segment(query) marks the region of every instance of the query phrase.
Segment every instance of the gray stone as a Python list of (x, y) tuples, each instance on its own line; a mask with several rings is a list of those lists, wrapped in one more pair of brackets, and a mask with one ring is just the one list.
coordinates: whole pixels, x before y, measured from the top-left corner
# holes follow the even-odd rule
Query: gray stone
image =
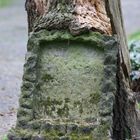
[[(16, 130), (20, 128), (15, 134), (21, 136), (22, 128), (24, 133), (28, 136), (28, 130), (31, 130), (32, 140), (42, 140), (42, 138), (49, 140), (59, 139), (60, 140), (90, 140), (97, 139), (96, 134), (100, 132), (105, 139), (107, 140), (109, 135), (109, 131), (112, 125), (112, 115), (113, 105), (116, 89), (116, 84), (114, 79), (116, 78), (117, 50), (117, 43), (113, 37), (107, 37), (98, 33), (91, 33), (88, 35), (83, 35), (75, 37), (66, 32), (55, 32), (42, 31), (34, 34), (29, 38), (28, 45), (28, 52), (26, 56), (26, 63), (24, 66), (24, 72), (22, 89), (22, 93), (20, 101), (20, 108), (18, 114), (18, 121)], [(105, 124), (102, 120), (106, 120)]]

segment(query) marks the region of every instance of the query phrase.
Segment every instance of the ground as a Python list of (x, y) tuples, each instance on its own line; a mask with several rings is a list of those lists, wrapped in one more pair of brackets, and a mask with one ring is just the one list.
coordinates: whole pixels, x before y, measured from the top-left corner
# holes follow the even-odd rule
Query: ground
[(15, 124), (16, 118), (16, 113), (20, 91), (21, 80), (23, 71), (24, 57), (26, 50), (27, 35), (26, 14), (24, 10), (24, 1), (18, 1), (10, 7), (0, 9), (0, 16), (1, 20), (0, 21), (0, 54), (0, 99), (1, 97), (0, 106), (0, 140), (2, 135), (6, 134), (7, 130), (14, 124)]
[[(0, 11), (0, 19), (1, 17), (0, 24), (0, 56), (0, 95), (1, 99), (0, 104), (0, 138), (7, 133), (8, 130), (13, 126), (14, 126), (16, 119), (16, 113), (18, 106), (18, 101), (20, 93), (20, 88), (22, 79), (23, 69), (24, 59), (26, 50), (27, 36), (27, 28), (26, 17), (26, 13), (24, 9), (24, 1), (20, 0), (16, 0), (12, 5), (5, 8), (1, 8)], [(140, 1), (138, 0), (122, 0), (123, 8), (123, 10), (127, 34), (129, 34), (138, 30), (140, 21), (140, 11), (139, 13), (140, 5)]]

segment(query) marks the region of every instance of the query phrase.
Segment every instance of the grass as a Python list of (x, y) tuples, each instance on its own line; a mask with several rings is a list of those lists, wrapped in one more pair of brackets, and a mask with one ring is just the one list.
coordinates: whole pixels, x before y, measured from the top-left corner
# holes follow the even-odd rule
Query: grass
[(6, 136), (4, 136), (2, 140), (8, 140), (8, 137)]
[(0, 0), (0, 7), (3, 7), (7, 5), (12, 4), (10, 3), (14, 0)]
[(136, 40), (140, 40), (140, 30), (128, 36), (128, 40), (131, 41)]

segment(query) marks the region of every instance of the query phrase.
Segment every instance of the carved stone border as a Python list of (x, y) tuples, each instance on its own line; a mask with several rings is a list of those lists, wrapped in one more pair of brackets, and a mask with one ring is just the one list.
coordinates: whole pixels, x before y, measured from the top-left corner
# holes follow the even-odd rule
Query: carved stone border
[[(67, 41), (84, 42), (98, 47), (104, 51), (105, 58), (104, 61), (104, 76), (102, 86), (102, 94), (100, 108), (100, 118), (99, 122), (100, 122), (99, 126), (95, 129), (95, 133), (99, 140), (102, 136), (103, 137), (108, 140), (110, 136), (111, 138), (111, 131), (113, 123), (112, 116), (113, 118), (113, 106), (115, 99), (115, 95), (117, 91), (116, 75), (117, 71), (117, 63), (118, 45), (116, 40), (115, 37), (106, 36), (99, 33), (92, 33), (79, 36), (75, 37), (70, 34), (66, 32), (60, 31), (48, 31), (44, 30), (37, 33), (32, 34), (29, 39), (28, 44), (28, 48), (27, 46), (28, 51), (26, 55), (26, 62), (24, 66), (23, 84), (21, 90), (22, 93), (20, 99), (20, 105), (17, 116), (18, 118), (16, 128), (10, 131), (8, 136), (10, 140), (17, 140), (15, 139), (23, 140), (21, 139), (25, 138), (28, 140), (36, 140), (37, 137), (39, 140), (43, 140), (43, 136), (42, 138), (36, 131), (37, 129), (41, 127), (41, 120), (35, 120), (35, 113), (36, 113), (33, 106), (34, 106), (34, 97), (39, 95), (35, 92), (38, 84), (37, 82), (38, 76), (37, 78), (38, 73), (37, 69), (38, 65), (39, 51), (40, 47), (40, 43), (44, 42), (61, 41)], [(69, 138), (61, 138), (60, 136), (60, 140), (63, 139), (67, 139), (69, 140)]]

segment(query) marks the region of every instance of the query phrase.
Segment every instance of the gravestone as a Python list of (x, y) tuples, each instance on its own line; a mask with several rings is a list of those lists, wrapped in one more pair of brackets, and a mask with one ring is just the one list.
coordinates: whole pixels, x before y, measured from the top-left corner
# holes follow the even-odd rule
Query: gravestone
[(20, 99), (20, 107), (18, 111), (18, 118), (16, 128), (11, 130), (8, 136), (10, 140), (18, 140), (22, 139), (31, 140), (93, 140), (108, 140), (111, 134), (112, 124), (113, 104), (114, 104), (116, 89), (117, 53), (118, 46), (114, 37), (104, 35), (94, 32), (74, 37), (67, 32), (59, 31), (56, 32), (43, 30), (39, 32), (31, 35), (28, 42), (28, 51), (26, 55), (26, 63), (24, 66), (24, 72), (22, 89), (22, 93)]

